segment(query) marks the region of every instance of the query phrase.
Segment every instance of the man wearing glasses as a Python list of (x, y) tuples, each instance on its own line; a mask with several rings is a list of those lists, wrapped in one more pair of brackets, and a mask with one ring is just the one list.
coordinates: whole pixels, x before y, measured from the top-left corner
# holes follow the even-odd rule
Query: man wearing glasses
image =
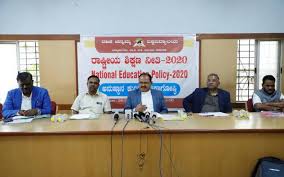
[(25, 116), (32, 116), (46, 114), (50, 114), (51, 112), (51, 103), (49, 95), (47, 90), (43, 88), (39, 87), (33, 86), (33, 78), (31, 74), (27, 72), (21, 72), (23, 73), (18, 73), (17, 77), (17, 81), (19, 86), (19, 88), (9, 91), (3, 107), (3, 115), (4, 119), (7, 119), (18, 115)]
[(166, 113), (169, 111), (168, 110), (165, 104), (164, 97), (161, 91), (157, 90), (151, 89), (152, 81), (152, 76), (148, 73), (141, 73), (139, 77), (139, 89), (137, 89), (128, 93), (128, 95), (126, 103), (124, 109), (131, 109), (137, 112), (151, 112)]
[(207, 76), (207, 87), (201, 88), (196, 88), (195, 91), (185, 98), (184, 98), (183, 102), (183, 106), (186, 112), (189, 113), (219, 112), (223, 112), (228, 113), (232, 112), (232, 108), (230, 98), (230, 93), (224, 90), (219, 88), (220, 82), (219, 76), (214, 73), (212, 73)]
[(100, 85), (100, 78), (94, 75), (90, 75), (92, 76), (89, 76), (87, 82), (88, 92), (82, 93), (78, 95), (73, 104), (71, 108), (74, 115), (80, 113), (85, 114), (95, 114), (110, 113), (111, 111), (111, 106), (108, 97), (104, 94), (99, 92), (98, 89)]

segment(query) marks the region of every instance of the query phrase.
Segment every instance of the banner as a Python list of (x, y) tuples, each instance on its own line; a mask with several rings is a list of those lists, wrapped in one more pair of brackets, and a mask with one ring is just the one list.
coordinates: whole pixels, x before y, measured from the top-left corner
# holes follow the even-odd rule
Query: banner
[(162, 91), (166, 99), (168, 106), (173, 108), (182, 107), (181, 103), (182, 99), (191, 93), (199, 84), (199, 45), (195, 39), (195, 35), (139, 35), (115, 36), (110, 35), (106, 36), (82, 36), (78, 48), (78, 87), (79, 93), (87, 91), (87, 78), (91, 75), (97, 75), (101, 80), (99, 91), (108, 95), (112, 102), (112, 106), (116, 108), (123, 108), (124, 102), (129, 91), (133, 90), (138, 88), (138, 77), (143, 72), (147, 72), (151, 74), (153, 78), (152, 88)]

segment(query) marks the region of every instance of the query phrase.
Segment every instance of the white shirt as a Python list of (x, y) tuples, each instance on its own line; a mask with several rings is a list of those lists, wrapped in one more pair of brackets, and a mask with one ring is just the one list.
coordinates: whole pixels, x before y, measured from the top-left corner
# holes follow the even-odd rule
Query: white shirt
[(31, 102), (32, 94), (28, 97), (23, 94), (22, 93), (22, 97), (21, 110), (28, 110), (32, 109), (32, 103)]
[(78, 95), (73, 104), (71, 108), (71, 109), (80, 112), (78, 113), (95, 114), (102, 114), (102, 113), (111, 111), (111, 106), (108, 98), (105, 94), (97, 92), (95, 95), (91, 95), (88, 93), (82, 93), (79, 95)]
[(147, 112), (152, 112), (154, 111), (153, 102), (151, 91), (150, 90), (147, 92), (141, 92), (141, 99), (142, 105), (144, 105), (148, 108), (144, 111)]
[[(260, 98), (257, 94), (254, 93), (252, 98), (253, 100), (252, 99), (253, 103), (253, 106), (258, 103), (262, 103), (261, 99)], [(281, 92), (280, 100), (284, 99), (284, 96)]]

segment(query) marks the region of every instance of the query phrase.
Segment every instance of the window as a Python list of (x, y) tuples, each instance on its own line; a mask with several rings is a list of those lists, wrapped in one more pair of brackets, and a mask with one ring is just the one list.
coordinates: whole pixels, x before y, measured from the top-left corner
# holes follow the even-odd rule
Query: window
[(10, 41), (6, 42), (4, 41), (0, 41), (0, 92), (0, 103), (4, 103), (8, 91), (14, 88), (18, 87), (16, 80), (17, 73), (25, 71), (29, 72), (33, 75), (34, 85), (38, 86), (40, 85), (39, 62), (39, 52), (38, 41)]
[(278, 84), (280, 80), (280, 71), (279, 73), (280, 67), (280, 51), (279, 53), (280, 47), (280, 41), (258, 41), (257, 45), (258, 47), (258, 70), (257, 77), (258, 75), (257, 83), (257, 87), (255, 88), (259, 89), (262, 88), (262, 78), (266, 75), (272, 75), (276, 78), (275, 87), (275, 88), (279, 89), (279, 84)]
[(236, 101), (247, 101), (252, 95), (254, 91), (255, 79), (255, 40), (251, 39), (247, 39), (249, 40), (238, 40), (237, 59), (237, 70), (236, 97)]
[(16, 77), (17, 75), (17, 46), (16, 42), (0, 42), (0, 89), (0, 103), (4, 103), (7, 93), (10, 89), (17, 87)]
[(21, 72), (25, 71), (29, 72), (33, 75), (34, 85), (39, 86), (40, 86), (40, 82), (39, 63), (39, 52), (38, 41), (20, 41), (18, 42), (19, 48), (19, 60), (18, 71)]
[(237, 70), (236, 93), (236, 101), (246, 101), (250, 98), (252, 98), (254, 91), (262, 88), (262, 78), (266, 75), (273, 75), (276, 79), (276, 88), (279, 89), (280, 87), (280, 72), (281, 68), (280, 67), (281, 45), (281, 41), (265, 41), (250, 39), (244, 40), (238, 40), (237, 59)]

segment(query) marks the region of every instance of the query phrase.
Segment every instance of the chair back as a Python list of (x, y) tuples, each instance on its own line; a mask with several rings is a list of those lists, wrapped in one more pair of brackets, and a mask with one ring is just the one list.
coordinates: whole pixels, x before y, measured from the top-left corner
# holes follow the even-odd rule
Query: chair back
[(249, 112), (254, 112), (253, 103), (253, 102), (251, 98), (247, 100), (249, 101), (246, 102), (246, 110)]
[(0, 104), (0, 121), (2, 118), (2, 107), (3, 107), (1, 103)]
[(51, 114), (54, 115), (57, 113), (57, 106), (56, 102), (52, 101), (51, 102)]

